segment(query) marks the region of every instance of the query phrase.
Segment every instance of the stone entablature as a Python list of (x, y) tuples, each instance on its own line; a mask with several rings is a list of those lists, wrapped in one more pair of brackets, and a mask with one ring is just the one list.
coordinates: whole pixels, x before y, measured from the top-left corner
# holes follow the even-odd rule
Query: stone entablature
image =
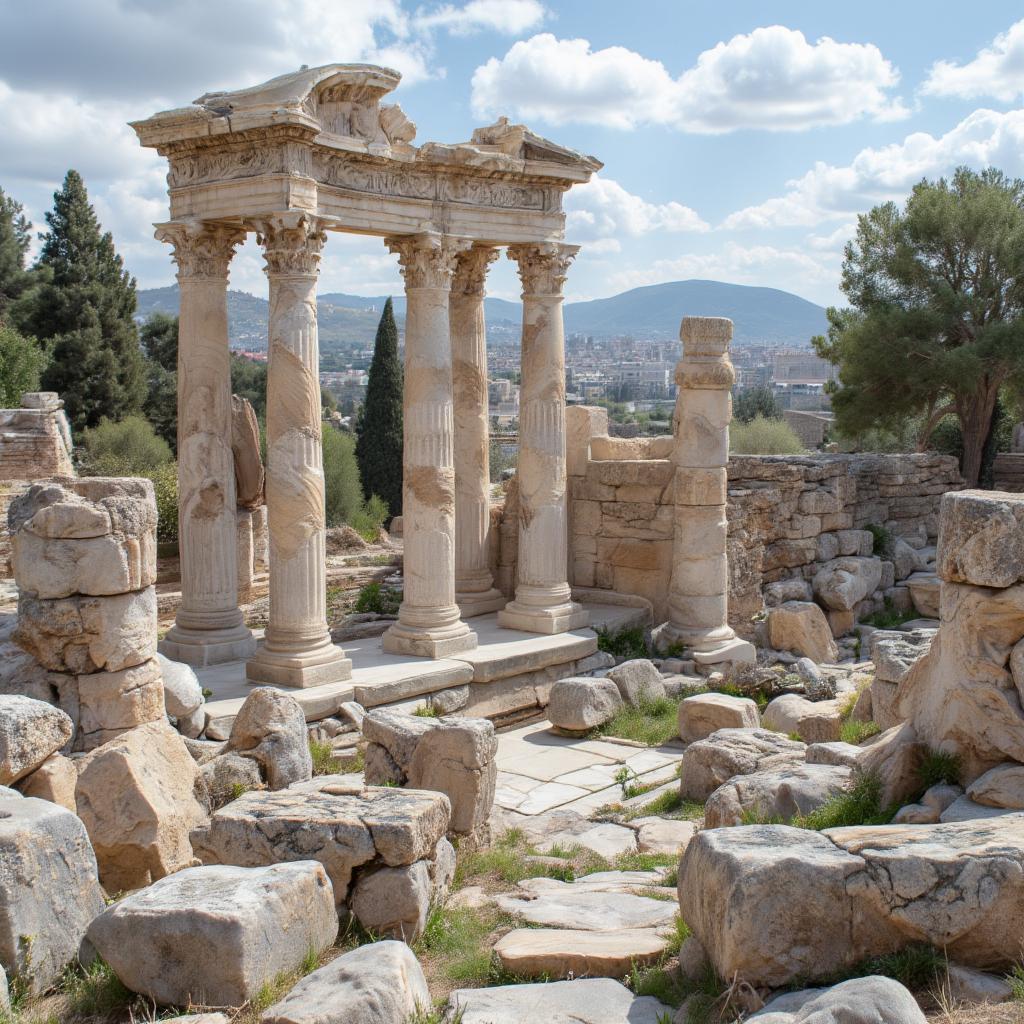
[(0, 481), (20, 481), (59, 476), (74, 476), (75, 472), (71, 458), (72, 442), (70, 427), (63, 409), (63, 402), (54, 392), (31, 392), (23, 395), (19, 409), (0, 410)]

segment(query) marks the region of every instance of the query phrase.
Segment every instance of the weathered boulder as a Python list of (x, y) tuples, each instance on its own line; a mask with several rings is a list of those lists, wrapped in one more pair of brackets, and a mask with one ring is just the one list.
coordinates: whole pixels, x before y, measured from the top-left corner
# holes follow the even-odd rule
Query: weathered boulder
[(926, 565), (920, 553), (912, 547), (902, 538), (896, 537), (893, 541), (888, 556), (894, 567), (895, 580), (902, 581), (914, 573), (925, 569)]
[(680, 855), (697, 830), (697, 824), (692, 821), (686, 821), (652, 816), (634, 819), (630, 824), (637, 831), (637, 848), (640, 853), (663, 855)]
[(855, 745), (843, 742), (810, 743), (807, 748), (805, 757), (808, 764), (838, 765), (852, 768), (858, 766), (863, 753), (863, 749)]
[(784, 694), (772, 699), (762, 714), (762, 722), (765, 728), (791, 735), (796, 734), (803, 741), (809, 743), (823, 743), (837, 741), (840, 737), (842, 729), (842, 700), (811, 701), (797, 694)]
[(979, 823), (833, 828), (820, 833), (786, 826), (760, 826), (702, 831), (691, 841), (680, 865), (678, 890), (682, 915), (705, 948), (720, 977), (738, 977), (752, 984), (778, 988), (799, 977), (815, 980), (848, 968), (870, 956), (886, 954), (915, 943), (936, 946), (970, 967), (1006, 967), (1019, 958), (1019, 920), (1024, 908), (1024, 814), (1013, 814)]
[(431, 1007), (430, 995), (422, 969), (408, 945), (397, 941), (380, 941), (361, 946), (340, 956), (302, 979), (284, 998), (267, 1009), (261, 1017), (262, 1024), (405, 1024), (419, 1013), (425, 1014)]
[(232, 752), (228, 752), (211, 758), (201, 764), (200, 771), (212, 808), (218, 808), (223, 806), (247, 792), (264, 788), (259, 765), (256, 761)]
[(66, 745), (72, 737), (73, 727), (71, 718), (61, 710), (45, 702), (18, 695), (0, 695), (0, 785), (10, 785), (34, 771), (51, 755)]
[(812, 989), (786, 993), (772, 1000), (761, 1010), (747, 1018), (760, 1024), (890, 1024), (926, 1024), (926, 1018), (911, 993), (897, 981), (883, 976), (871, 976), (849, 980), (828, 989)]
[(882, 578), (882, 562), (875, 558), (853, 557), (841, 557), (826, 563), (815, 574), (812, 584), (816, 598), (828, 608), (841, 611), (853, 611), (858, 604), (877, 590)]
[(972, 782), (967, 789), (967, 796), (972, 800), (983, 805), (1017, 810), (1024, 809), (1024, 764), (1014, 763), (1005, 763), (991, 769)]
[(353, 886), (348, 906), (362, 926), (375, 935), (383, 935), (409, 943), (415, 943), (423, 933), (432, 900), (433, 886), (427, 861), (419, 860), (411, 864), (398, 867), (383, 867), (371, 873), (364, 873)]
[(933, 572), (924, 571), (915, 573), (906, 579), (905, 584), (910, 592), (913, 605), (916, 610), (925, 620), (938, 620), (940, 612), (940, 602), (941, 582), (938, 576)]
[(905, 724), (892, 728), (879, 735), (868, 747), (864, 748), (859, 761), (859, 767), (861, 771), (878, 779), (881, 785), (880, 802), (882, 808), (904, 803), (919, 793), (922, 787), (921, 768), (928, 749), (920, 742), (912, 726)]
[(616, 686), (624, 703), (634, 707), (657, 700), (665, 696), (665, 687), (659, 672), (652, 662), (646, 659), (635, 659), (624, 662), (608, 671), (607, 676)]
[(270, 790), (281, 790), (294, 783), (312, 779), (312, 759), (309, 747), (304, 713), (296, 700), (289, 695), (269, 687), (260, 687), (252, 690), (240, 709), (232, 726), (227, 749), (259, 762)]
[(180, 1005), (239, 1006), (254, 997), (264, 984), (299, 966), (311, 950), (318, 954), (333, 943), (339, 927), (330, 883), (321, 865), (310, 860), (255, 868), (220, 866), (185, 869), (117, 902), (96, 918), (88, 929), (88, 939), (126, 987), (161, 1004)]
[(0, 963), (7, 974), (35, 993), (47, 990), (78, 955), (80, 944), (92, 919), (103, 910), (104, 901), (97, 875), (96, 860), (81, 820), (67, 810), (46, 800), (20, 798), (0, 800)]
[(678, 729), (680, 738), (686, 743), (692, 743), (704, 739), (721, 729), (755, 729), (761, 724), (757, 705), (753, 700), (714, 692), (689, 696), (681, 702), (678, 709)]
[(188, 716), (204, 703), (203, 691), (195, 672), (190, 665), (174, 661), (161, 654), (156, 655), (162, 677), (166, 710), (168, 714), (178, 719)]
[(799, 602), (812, 602), (813, 594), (810, 582), (802, 578), (798, 577), (764, 584), (763, 591), (764, 602), (767, 607), (774, 607), (783, 603), (792, 601)]
[(680, 793), (686, 799), (704, 802), (714, 790), (733, 777), (804, 762), (806, 748), (803, 743), (790, 740), (783, 735), (764, 729), (723, 729), (714, 733), (706, 739), (689, 745), (683, 755), (680, 772)]
[(958, 786), (946, 784), (937, 784), (929, 788), (922, 796), (919, 802), (902, 807), (892, 819), (894, 824), (933, 824), (939, 822), (943, 813), (955, 802), (963, 796), (963, 790)]
[(705, 805), (705, 824), (707, 829), (740, 825), (747, 820), (787, 823), (796, 817), (809, 814), (846, 790), (851, 779), (851, 769), (841, 766), (819, 765), (805, 763), (733, 778), (713, 792)]
[(1014, 996), (1014, 989), (1005, 978), (996, 976), (957, 964), (949, 964), (946, 973), (946, 985), (951, 999), (959, 1004), (998, 1003), (1009, 1002)]
[(165, 722), (134, 728), (83, 757), (76, 790), (77, 810), (84, 823), (97, 856), (101, 881), (110, 894), (141, 887), (190, 865), (194, 858), (188, 834), (207, 820), (206, 808), (196, 795), (203, 796), (199, 767), (189, 753), (181, 737)]
[(623, 704), (619, 689), (610, 678), (570, 677), (556, 681), (551, 689), (546, 713), (553, 726), (570, 733), (583, 733), (603, 724), (613, 718)]
[(769, 609), (767, 620), (768, 640), (772, 648), (791, 652), (809, 658), (816, 663), (836, 663), (840, 657), (828, 622), (819, 606), (809, 601), (788, 601)]
[(74, 763), (68, 758), (60, 754), (52, 754), (41, 766), (18, 782), (19, 791), (25, 796), (46, 800), (57, 804), (72, 812), (77, 814), (76, 793), (78, 773)]
[(945, 582), (969, 584), (983, 587), (1006, 588), (1024, 580), (1024, 499), (1021, 495), (990, 491), (964, 490), (943, 494), (940, 508), (940, 530), (936, 556), (936, 572)]
[(936, 630), (924, 629), (908, 631), (875, 630), (869, 637), (870, 656), (875, 666), (875, 680), (899, 684), (913, 665), (929, 650), (936, 635)]

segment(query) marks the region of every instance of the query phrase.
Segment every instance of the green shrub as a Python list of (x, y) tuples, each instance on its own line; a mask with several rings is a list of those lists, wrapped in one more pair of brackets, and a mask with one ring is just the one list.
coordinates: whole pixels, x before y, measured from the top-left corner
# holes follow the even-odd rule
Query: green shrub
[(938, 784), (958, 784), (962, 767), (960, 758), (957, 754), (933, 750), (929, 750), (924, 756), (919, 771), (920, 783), (924, 790)]
[(879, 629), (888, 630), (898, 629), (904, 623), (919, 617), (919, 613), (913, 609), (906, 612), (900, 611), (895, 608), (890, 599), (886, 598), (883, 610), (876, 612), (864, 620), (866, 624), (874, 626)]
[(629, 659), (648, 658), (650, 654), (645, 638), (643, 629), (638, 627), (621, 629), (612, 635), (604, 626), (597, 630), (598, 649), (618, 657)]
[(147, 477), (173, 460), (171, 448), (164, 439), (158, 436), (147, 420), (137, 414), (116, 422), (104, 417), (98, 426), (82, 431), (82, 443), (84, 448), (83, 471), (85, 475), (122, 477), (141, 476)]
[(375, 542), (379, 535), (380, 531), (388, 517), (388, 507), (385, 501), (376, 495), (371, 495), (349, 519), (349, 523), (367, 542)]
[(340, 771), (340, 761), (333, 754), (331, 743), (309, 740), (309, 747), (313, 768), (313, 776), (334, 774)]
[(882, 781), (875, 775), (864, 773), (857, 776), (850, 790), (833, 797), (820, 807), (806, 815), (793, 819), (792, 824), (798, 827), (818, 831), (836, 827), (862, 825), (879, 825), (889, 823), (897, 808), (881, 808)]
[(374, 613), (387, 616), (396, 615), (401, 601), (402, 594), (394, 588), (383, 585), (377, 581), (366, 585), (360, 590), (355, 603), (355, 611), (362, 613)]
[(840, 741), (854, 745), (858, 745), (867, 739), (878, 734), (881, 730), (879, 725), (873, 721), (867, 722), (856, 721), (848, 719), (842, 723)]
[(893, 536), (891, 532), (883, 526), (879, 524), (869, 524), (864, 528), (873, 535), (873, 547), (872, 552), (875, 556), (882, 557), (886, 556), (891, 551), (893, 544)]
[(642, 701), (636, 706), (625, 705), (607, 722), (597, 729), (598, 734), (619, 737), (652, 746), (658, 746), (678, 736), (678, 700), (666, 696), (650, 701)]
[(176, 461), (159, 467), (148, 475), (154, 484), (158, 517), (157, 528), (157, 539), (162, 542), (176, 542), (178, 538), (179, 521), (178, 516), (178, 469)]
[(39, 390), (41, 373), (48, 363), (48, 356), (44, 347), (34, 338), (22, 335), (4, 323), (0, 323), (0, 409), (20, 408), (22, 394)]
[(800, 454), (806, 450), (795, 431), (783, 420), (773, 420), (758, 414), (748, 423), (733, 423), (730, 429), (730, 451), (737, 454), (769, 455), (774, 454)]
[(355, 453), (355, 440), (353, 436), (342, 432), (328, 425), (324, 425), (322, 436), (323, 464), (325, 480), (325, 497), (326, 523), (329, 527), (352, 522), (353, 517), (359, 514), (363, 506), (363, 496)]

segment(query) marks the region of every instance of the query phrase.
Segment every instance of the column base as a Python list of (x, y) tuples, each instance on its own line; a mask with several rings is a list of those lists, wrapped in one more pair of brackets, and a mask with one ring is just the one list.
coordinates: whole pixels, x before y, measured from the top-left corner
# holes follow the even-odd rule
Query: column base
[(478, 593), (456, 593), (456, 603), (459, 608), (462, 619), (466, 619), (484, 614), (499, 611), (505, 607), (508, 602), (507, 598), (495, 588)]
[(256, 650), (256, 641), (249, 629), (243, 625), (222, 629), (200, 630), (184, 628), (175, 624), (158, 644), (158, 650), (168, 659), (200, 667), (242, 660), (252, 657)]
[(246, 677), (251, 682), (265, 683), (286, 688), (306, 688), (351, 679), (351, 660), (346, 657), (343, 650), (328, 640), (310, 649), (293, 651), (268, 649), (265, 643), (260, 644), (254, 656), (246, 665)]
[(735, 637), (709, 650), (694, 650), (691, 655), (696, 665), (704, 665), (709, 666), (725, 663), (756, 664), (756, 649), (753, 644), (738, 637)]
[(550, 635), (562, 633), (587, 626), (589, 622), (589, 613), (579, 604), (571, 602), (549, 608), (526, 605), (513, 600), (498, 612), (498, 625), (504, 628), (528, 632)]
[(382, 649), (386, 653), (437, 659), (476, 648), (478, 643), (477, 634), (460, 620), (455, 625), (438, 629), (408, 626), (398, 621), (382, 635)]
[(753, 644), (736, 637), (732, 629), (727, 626), (711, 630), (692, 630), (680, 629), (668, 621), (652, 630), (651, 638), (654, 649), (662, 653), (673, 647), (682, 647), (695, 663), (701, 665), (710, 665), (726, 663), (756, 663), (756, 649)]

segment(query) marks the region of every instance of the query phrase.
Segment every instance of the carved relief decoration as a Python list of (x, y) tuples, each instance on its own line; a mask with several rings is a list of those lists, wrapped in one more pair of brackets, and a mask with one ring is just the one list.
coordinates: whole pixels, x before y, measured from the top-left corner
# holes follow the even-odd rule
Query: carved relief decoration
[(245, 241), (246, 232), (239, 228), (201, 222), (187, 222), (159, 225), (155, 233), (156, 239), (173, 245), (173, 257), (179, 268), (178, 279), (213, 278), (226, 281), (229, 265), (236, 247)]
[(273, 275), (313, 275), (317, 273), (322, 250), (326, 237), (321, 219), (301, 213), (287, 213), (257, 222), (258, 242), (263, 248), (266, 261), (266, 273)]
[(554, 243), (526, 244), (508, 246), (508, 256), (517, 262), (524, 295), (540, 295), (561, 296), (569, 267), (579, 250), (578, 246), (566, 245)]
[(459, 255), (471, 246), (470, 240), (426, 232), (421, 234), (384, 239), (389, 251), (397, 254), (407, 289), (414, 288), (450, 288)]

